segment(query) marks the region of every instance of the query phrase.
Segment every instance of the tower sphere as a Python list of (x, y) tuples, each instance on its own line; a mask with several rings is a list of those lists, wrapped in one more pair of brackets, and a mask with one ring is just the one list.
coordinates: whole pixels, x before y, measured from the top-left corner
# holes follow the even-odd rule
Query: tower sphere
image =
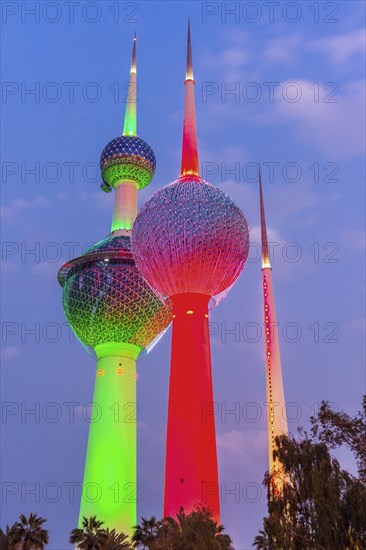
[(119, 182), (124, 181), (133, 181), (137, 183), (138, 189), (142, 189), (149, 184), (155, 172), (156, 166), (156, 159), (153, 151), (146, 141), (135, 135), (124, 135), (116, 138), (109, 142), (102, 151), (100, 162), (100, 166), (104, 182), (111, 187), (116, 187)]
[(89, 249), (81, 256), (65, 264), (59, 271), (58, 279), (63, 288), (63, 305), (68, 322), (80, 340), (91, 347), (110, 342), (121, 342), (133, 344), (143, 349), (147, 347), (171, 322), (171, 304), (160, 301), (143, 279), (136, 268), (131, 251), (130, 236), (111, 236), (101, 241)]
[(189, 175), (181, 178), (155, 193), (142, 207), (135, 221), (132, 233), (133, 252), (137, 267), (146, 280), (156, 292), (165, 297), (183, 293), (200, 293), (212, 296), (220, 294), (235, 282), (243, 268), (249, 252), (249, 233), (247, 221), (239, 208), (225, 193), (198, 177)]

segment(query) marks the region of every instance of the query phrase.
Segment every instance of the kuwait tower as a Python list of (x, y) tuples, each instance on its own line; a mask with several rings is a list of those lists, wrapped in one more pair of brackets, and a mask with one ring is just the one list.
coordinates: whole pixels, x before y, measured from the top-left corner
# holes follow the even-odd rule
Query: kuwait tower
[[(270, 263), (263, 197), (261, 175), (261, 171), (259, 166), (260, 207), (261, 227), (262, 253), (262, 277), (264, 305), (265, 349), (266, 373), (266, 382), (268, 413), (268, 439), (269, 461), (269, 470), (271, 474), (276, 467), (278, 472), (278, 465), (273, 457), (273, 452), (276, 447), (275, 442), (276, 437), (284, 434), (287, 435), (288, 431), (280, 355), (278, 333), (276, 321), (276, 314), (272, 281), (272, 269)], [(274, 491), (279, 490), (282, 484), (279, 478), (274, 477)]]
[(103, 180), (102, 189), (109, 191), (115, 189), (114, 209), (111, 235), (89, 248), (83, 255), (64, 264), (59, 271), (58, 279), (63, 289), (63, 302), (66, 318), (79, 340), (96, 351), (97, 365), (93, 400), (94, 406), (90, 424), (80, 508), (79, 527), (83, 517), (95, 516), (105, 523), (105, 527), (130, 534), (132, 526), (136, 524), (137, 483), (136, 478), (136, 360), (142, 352), (148, 350), (171, 321), (171, 308), (158, 298), (140, 275), (133, 260), (130, 233), (137, 210), (137, 191), (149, 184), (154, 174), (156, 163), (154, 153), (149, 145), (136, 135), (136, 41), (135, 37), (130, 77), (130, 84), (125, 117), (123, 135), (112, 140), (103, 150), (100, 163)]
[(201, 178), (199, 173), (194, 94), (190, 31), (188, 26), (188, 39), (181, 171), (178, 179), (157, 192), (144, 204), (137, 216), (132, 230), (132, 248), (137, 267), (148, 283), (162, 299), (171, 298), (173, 308), (172, 341), (167, 432), (164, 501), (164, 516), (175, 516), (181, 506), (188, 513), (198, 505), (203, 505), (211, 510), (216, 520), (220, 514), (215, 427), (213, 412), (213, 397), (208, 312), (209, 301), (227, 290), (239, 277), (248, 255), (249, 245), (248, 225), (242, 212), (227, 195)]

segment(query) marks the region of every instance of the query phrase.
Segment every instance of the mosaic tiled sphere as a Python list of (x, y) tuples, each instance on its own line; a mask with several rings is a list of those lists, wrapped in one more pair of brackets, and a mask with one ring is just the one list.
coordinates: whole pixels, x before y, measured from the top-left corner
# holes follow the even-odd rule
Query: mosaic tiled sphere
[(202, 293), (213, 297), (222, 293), (235, 282), (243, 268), (249, 252), (249, 229), (244, 215), (228, 195), (201, 179), (187, 176), (176, 181), (155, 193), (142, 207), (135, 221), (132, 233), (132, 248), (137, 267), (143, 276), (159, 296), (171, 296), (182, 293)]
[(84, 254), (61, 267), (58, 278), (63, 288), (63, 303), (66, 317), (73, 330), (80, 340), (91, 347), (110, 342), (120, 342), (134, 344), (144, 350), (169, 324), (172, 317), (170, 302), (164, 303), (157, 297), (138, 272), (132, 256), (130, 236), (113, 236), (105, 239), (87, 250)]
[(120, 181), (135, 181), (140, 190), (149, 184), (154, 174), (156, 167), (156, 160), (155, 155), (151, 147), (142, 139), (136, 136), (119, 136), (108, 143), (101, 154), (100, 165), (103, 180), (111, 187), (115, 187)]

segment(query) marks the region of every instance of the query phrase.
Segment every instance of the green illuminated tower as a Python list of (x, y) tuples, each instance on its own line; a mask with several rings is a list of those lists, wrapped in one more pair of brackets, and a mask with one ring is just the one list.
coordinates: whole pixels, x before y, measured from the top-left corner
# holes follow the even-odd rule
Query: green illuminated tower
[(101, 155), (102, 189), (106, 191), (116, 190), (111, 234), (87, 250), (83, 255), (64, 264), (59, 271), (58, 279), (63, 289), (63, 305), (68, 322), (79, 339), (86, 345), (94, 349), (97, 360), (97, 372), (93, 399), (94, 405), (90, 425), (80, 509), (79, 526), (83, 517), (97, 516), (107, 527), (130, 534), (132, 526), (136, 524), (137, 485), (136, 478), (136, 361), (141, 352), (149, 350), (168, 326), (172, 318), (170, 302), (164, 303), (157, 297), (139, 274), (132, 256), (130, 232), (137, 212), (137, 191), (151, 182), (156, 166), (155, 156), (150, 146), (136, 134), (136, 36), (134, 40), (130, 79), (123, 134), (107, 144)]

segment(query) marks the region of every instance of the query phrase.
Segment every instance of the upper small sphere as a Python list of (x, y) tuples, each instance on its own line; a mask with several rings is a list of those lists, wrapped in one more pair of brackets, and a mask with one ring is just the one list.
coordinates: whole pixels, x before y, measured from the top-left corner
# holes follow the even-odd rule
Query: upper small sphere
[(110, 186), (115, 188), (119, 181), (135, 181), (140, 190), (149, 184), (154, 174), (156, 167), (156, 160), (155, 155), (151, 147), (142, 139), (136, 136), (119, 136), (108, 143), (103, 150), (100, 161), (100, 166), (104, 182)]
[(148, 283), (158, 294), (165, 297), (183, 293), (201, 293), (213, 297), (223, 292), (234, 283), (243, 268), (249, 252), (249, 234), (248, 225), (243, 214), (230, 197), (219, 189), (198, 178), (187, 176), (176, 181), (155, 193), (142, 207), (135, 221), (132, 233), (132, 248), (137, 267)]

